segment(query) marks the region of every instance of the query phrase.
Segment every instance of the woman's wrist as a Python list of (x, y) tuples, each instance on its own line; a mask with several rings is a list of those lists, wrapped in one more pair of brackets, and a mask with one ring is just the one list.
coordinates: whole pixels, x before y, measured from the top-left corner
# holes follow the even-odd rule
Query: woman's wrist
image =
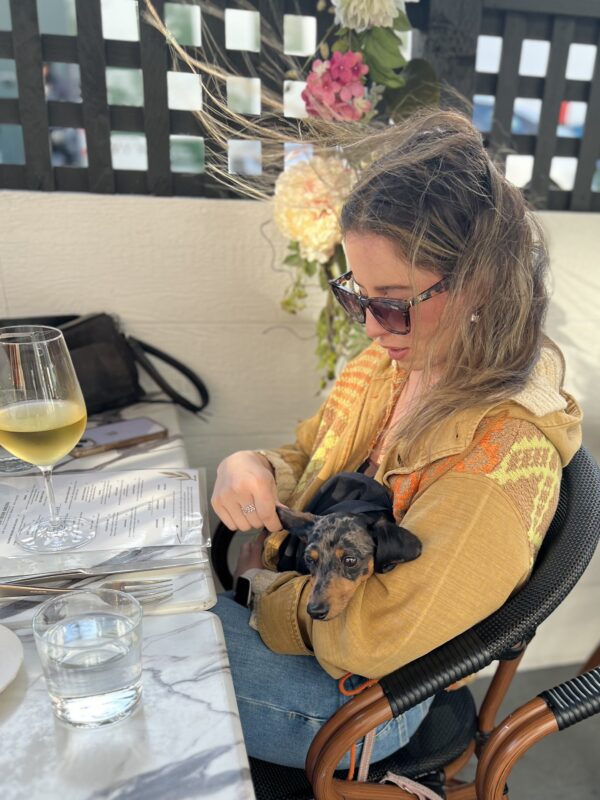
[(259, 458), (264, 467), (269, 470), (269, 471), (275, 478), (275, 469), (273, 465), (267, 457), (262, 451), (253, 451), (255, 455)]

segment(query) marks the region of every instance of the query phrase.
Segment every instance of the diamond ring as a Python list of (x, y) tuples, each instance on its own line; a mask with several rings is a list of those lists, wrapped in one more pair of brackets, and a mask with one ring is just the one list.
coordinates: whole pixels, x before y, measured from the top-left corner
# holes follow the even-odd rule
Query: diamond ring
[(255, 512), (256, 508), (254, 504), (249, 504), (247, 505), (242, 507), (241, 510), (243, 514), (250, 514)]

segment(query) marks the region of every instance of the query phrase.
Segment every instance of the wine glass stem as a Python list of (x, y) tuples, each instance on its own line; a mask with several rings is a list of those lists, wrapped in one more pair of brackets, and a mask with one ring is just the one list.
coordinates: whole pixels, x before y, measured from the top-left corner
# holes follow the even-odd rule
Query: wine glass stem
[(45, 481), (46, 495), (50, 512), (50, 520), (52, 524), (57, 524), (59, 519), (57, 511), (55, 496), (52, 481), (52, 467), (40, 467)]

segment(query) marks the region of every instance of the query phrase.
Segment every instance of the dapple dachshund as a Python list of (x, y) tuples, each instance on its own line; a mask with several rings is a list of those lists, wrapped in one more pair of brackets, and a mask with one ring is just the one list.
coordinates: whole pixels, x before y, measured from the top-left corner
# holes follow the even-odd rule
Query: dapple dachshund
[(398, 564), (416, 559), (421, 554), (421, 542), (416, 536), (382, 516), (374, 522), (364, 515), (335, 512), (319, 516), (306, 512), (300, 512), (278, 506), (277, 513), (284, 528), (305, 543), (304, 559), (312, 578), (312, 591), (307, 607), (308, 614), (315, 620), (331, 620), (343, 612), (360, 584), (364, 582), (374, 573), (386, 573)]

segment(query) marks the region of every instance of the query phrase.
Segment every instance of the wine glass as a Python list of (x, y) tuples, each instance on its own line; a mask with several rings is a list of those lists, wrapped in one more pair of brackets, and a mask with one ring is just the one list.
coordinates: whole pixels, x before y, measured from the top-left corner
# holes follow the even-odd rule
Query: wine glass
[(71, 451), (84, 432), (87, 420), (86, 406), (62, 331), (48, 326), (21, 325), (0, 328), (0, 445), (15, 456), (40, 468), (44, 477), (50, 517), (23, 528), (17, 533), (16, 542), (24, 549), (37, 552), (55, 552), (77, 548), (91, 540), (95, 534), (93, 524), (87, 519), (71, 519), (58, 515), (52, 483), (52, 468), (61, 458)]

